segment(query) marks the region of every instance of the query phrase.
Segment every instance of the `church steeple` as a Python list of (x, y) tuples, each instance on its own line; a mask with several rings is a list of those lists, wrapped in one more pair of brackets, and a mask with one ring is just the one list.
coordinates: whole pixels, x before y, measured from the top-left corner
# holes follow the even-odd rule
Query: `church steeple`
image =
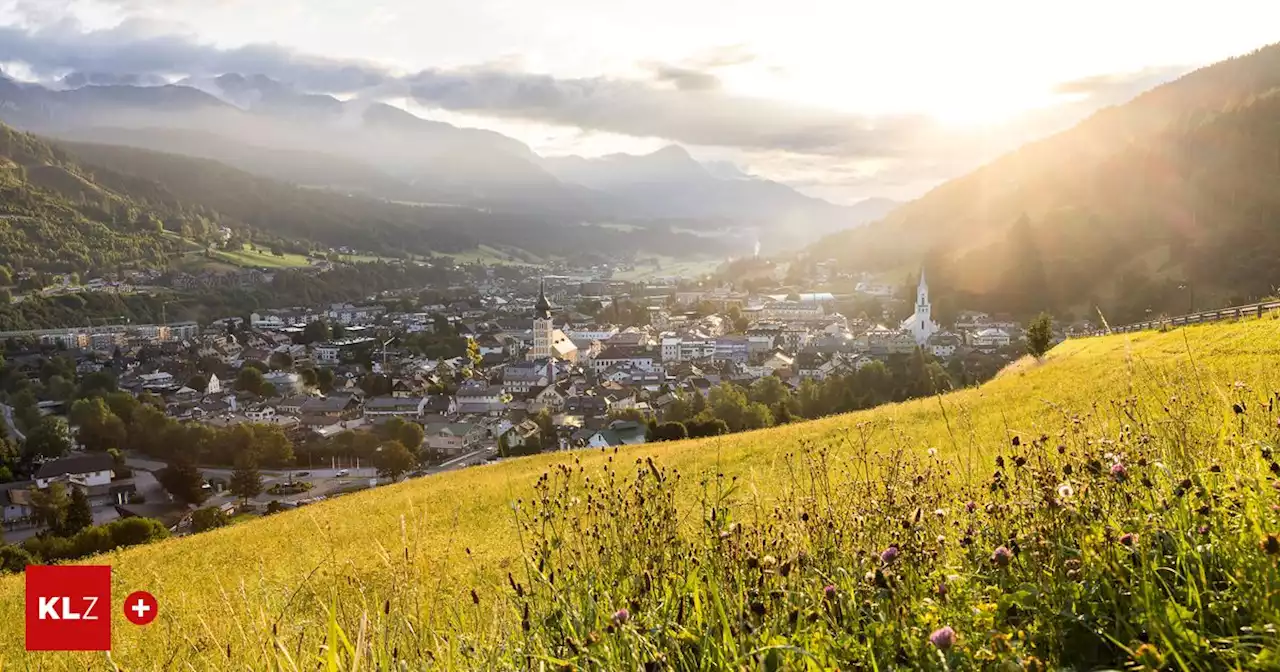
[(540, 288), (538, 297), (534, 309), (534, 315), (535, 319), (551, 319), (551, 314), (552, 308), (545, 294), (545, 279), (540, 280)]

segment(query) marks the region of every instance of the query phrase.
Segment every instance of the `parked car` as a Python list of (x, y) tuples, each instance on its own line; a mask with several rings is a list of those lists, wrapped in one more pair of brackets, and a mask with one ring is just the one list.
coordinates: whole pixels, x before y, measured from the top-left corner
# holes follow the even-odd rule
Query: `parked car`
[(344, 477), (350, 475), (349, 469), (340, 469), (336, 474), (337, 477)]

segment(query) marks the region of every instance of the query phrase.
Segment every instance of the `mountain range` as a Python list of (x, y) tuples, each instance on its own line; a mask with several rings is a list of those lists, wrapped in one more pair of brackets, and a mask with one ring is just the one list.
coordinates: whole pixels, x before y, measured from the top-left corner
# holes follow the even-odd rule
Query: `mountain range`
[(537, 218), (580, 223), (680, 219), (687, 228), (725, 229), (766, 239), (772, 246), (797, 245), (821, 234), (865, 223), (884, 215), (895, 203), (878, 198), (846, 207), (804, 195), (782, 184), (700, 164), (682, 148), (674, 145), (645, 156), (615, 155), (598, 159), (540, 157), (521, 142), (492, 131), (460, 127), (419, 117), (389, 104), (306, 93), (267, 77), (234, 74), (162, 85), (81, 74), (65, 77), (58, 88), (0, 78), (0, 120), (30, 132), (76, 141), (129, 146), (211, 159), (262, 177), (380, 199), (529, 214)]
[(1046, 308), (1060, 314), (1120, 321), (1273, 295), (1280, 279), (1280, 171), (1280, 44), (1197, 70), (1145, 93), (1125, 104), (1104, 109), (1067, 131), (1026, 145), (970, 173), (947, 182), (869, 226), (834, 234), (813, 245), (808, 252), (816, 258), (836, 258), (846, 269), (887, 274), (897, 282), (925, 265), (931, 290), (953, 305), (1029, 315)]

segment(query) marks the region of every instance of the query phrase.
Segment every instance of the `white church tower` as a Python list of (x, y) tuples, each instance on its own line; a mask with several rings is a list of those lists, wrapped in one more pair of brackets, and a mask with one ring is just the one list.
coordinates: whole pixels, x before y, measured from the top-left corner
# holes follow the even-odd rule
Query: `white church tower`
[(540, 283), (540, 291), (534, 308), (533, 331), (533, 347), (527, 354), (527, 361), (534, 361), (551, 357), (555, 330), (551, 306), (545, 294), (545, 279)]
[(919, 281), (915, 311), (912, 316), (902, 322), (901, 328), (911, 333), (917, 345), (924, 346), (930, 338), (940, 330), (938, 326), (931, 318), (931, 306), (928, 295), (928, 288), (923, 267)]

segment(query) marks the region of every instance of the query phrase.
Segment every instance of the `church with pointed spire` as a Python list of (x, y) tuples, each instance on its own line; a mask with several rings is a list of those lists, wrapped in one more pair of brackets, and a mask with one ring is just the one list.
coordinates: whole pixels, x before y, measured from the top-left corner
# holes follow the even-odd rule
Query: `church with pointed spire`
[(533, 313), (533, 345), (525, 357), (529, 362), (554, 358), (575, 363), (577, 359), (577, 347), (563, 331), (555, 328), (552, 307), (546, 295), (545, 280), (542, 280)]
[(916, 296), (915, 312), (900, 324), (901, 329), (910, 333), (917, 344), (922, 347), (926, 345), (929, 339), (941, 329), (931, 317), (931, 305), (928, 294), (928, 286), (926, 281), (924, 269), (922, 268)]

